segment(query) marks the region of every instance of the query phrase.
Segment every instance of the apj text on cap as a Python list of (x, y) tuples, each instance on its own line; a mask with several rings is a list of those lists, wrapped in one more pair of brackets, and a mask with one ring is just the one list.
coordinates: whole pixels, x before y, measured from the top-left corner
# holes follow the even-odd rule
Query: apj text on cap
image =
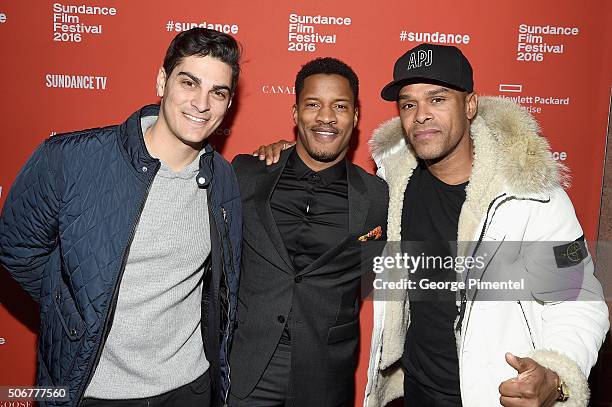
[(437, 83), (448, 86), (457, 90), (473, 92), (473, 72), (469, 61), (457, 47), (423, 43), (409, 50), (398, 59), (394, 66), (393, 81), (386, 85), (381, 92), (382, 98), (389, 101), (398, 101), (399, 92), (403, 86), (415, 83)]

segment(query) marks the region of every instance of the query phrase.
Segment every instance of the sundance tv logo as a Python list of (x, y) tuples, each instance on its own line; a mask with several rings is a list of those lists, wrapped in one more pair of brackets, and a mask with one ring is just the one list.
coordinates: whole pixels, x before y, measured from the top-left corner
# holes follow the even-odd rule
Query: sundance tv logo
[(51, 88), (79, 89), (98, 90), (106, 90), (108, 77), (104, 76), (80, 75), (54, 74), (45, 74), (45, 83), (46, 87)]
[(275, 95), (279, 94), (286, 95), (295, 95), (295, 87), (293, 86), (277, 84), (263, 84), (260, 91), (264, 94), (270, 94)]

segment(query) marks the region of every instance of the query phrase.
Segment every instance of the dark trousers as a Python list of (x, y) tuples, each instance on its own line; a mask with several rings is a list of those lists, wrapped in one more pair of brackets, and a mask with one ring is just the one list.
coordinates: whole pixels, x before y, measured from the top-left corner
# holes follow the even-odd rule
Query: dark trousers
[(408, 374), (404, 371), (404, 407), (461, 407), (462, 405), (460, 396), (445, 394), (437, 391), (421, 384), (415, 380)]
[(189, 407), (193, 406), (202, 407), (211, 407), (211, 391), (210, 376), (208, 371), (192, 382), (178, 388), (156, 396), (138, 399), (116, 400), (109, 400), (88, 398), (84, 399), (80, 406), (83, 407), (183, 407), (181, 406)]
[(239, 399), (231, 394), (228, 401), (229, 407), (288, 407), (293, 406), (293, 398), (291, 395), (291, 345), (280, 341), (271, 359), (262, 376), (252, 392), (245, 399)]

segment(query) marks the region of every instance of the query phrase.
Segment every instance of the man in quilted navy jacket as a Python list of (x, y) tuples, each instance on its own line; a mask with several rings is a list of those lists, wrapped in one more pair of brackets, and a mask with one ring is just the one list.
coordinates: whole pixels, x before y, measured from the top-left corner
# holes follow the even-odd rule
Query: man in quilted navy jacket
[(20, 172), (5, 203), (0, 221), (0, 263), (40, 305), (41, 321), (38, 348), (37, 386), (67, 386), (68, 400), (43, 401), (42, 406), (217, 406), (225, 402), (229, 385), (228, 351), (235, 312), (241, 247), (242, 214), (238, 186), (231, 167), (206, 141), (220, 124), (230, 106), (239, 75), (239, 49), (234, 38), (212, 30), (197, 28), (178, 34), (169, 47), (155, 84), (162, 103), (141, 108), (120, 125), (59, 135), (44, 141)]

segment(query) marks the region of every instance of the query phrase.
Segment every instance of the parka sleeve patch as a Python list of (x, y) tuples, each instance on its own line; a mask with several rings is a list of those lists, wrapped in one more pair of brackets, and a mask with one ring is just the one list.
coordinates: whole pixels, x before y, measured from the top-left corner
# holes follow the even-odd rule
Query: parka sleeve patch
[(553, 247), (556, 262), (558, 268), (567, 268), (578, 264), (584, 260), (588, 255), (588, 251), (584, 239), (584, 234), (574, 241), (566, 244)]

